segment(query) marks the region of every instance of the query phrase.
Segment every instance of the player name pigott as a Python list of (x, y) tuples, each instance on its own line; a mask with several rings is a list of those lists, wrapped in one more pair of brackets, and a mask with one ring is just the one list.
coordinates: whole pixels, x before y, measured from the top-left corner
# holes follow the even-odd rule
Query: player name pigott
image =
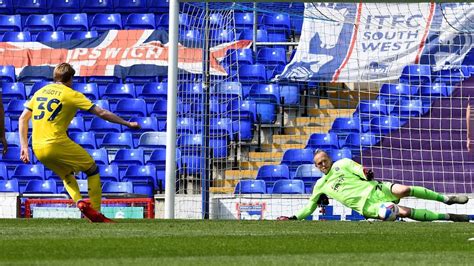
[(52, 89), (47, 89), (42, 92), (45, 94), (56, 96), (60, 96), (62, 92), (58, 90)]

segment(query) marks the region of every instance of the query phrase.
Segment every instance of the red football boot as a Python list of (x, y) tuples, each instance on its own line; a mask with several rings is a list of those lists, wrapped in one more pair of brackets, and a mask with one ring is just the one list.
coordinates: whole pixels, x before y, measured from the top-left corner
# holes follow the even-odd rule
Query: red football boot
[(107, 223), (114, 223), (114, 221), (106, 217), (101, 213), (97, 211), (91, 207), (89, 202), (86, 202), (81, 200), (77, 202), (77, 206), (86, 218), (91, 222), (97, 222), (102, 223), (100, 222)]

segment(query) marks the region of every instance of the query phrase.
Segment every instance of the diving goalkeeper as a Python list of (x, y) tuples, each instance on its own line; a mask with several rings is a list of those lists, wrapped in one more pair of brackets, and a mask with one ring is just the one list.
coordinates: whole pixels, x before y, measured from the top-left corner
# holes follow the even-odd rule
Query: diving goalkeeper
[[(446, 196), (422, 187), (416, 186), (408, 186), (386, 182), (373, 181), (373, 171), (365, 171), (361, 165), (350, 159), (341, 159), (334, 163), (332, 161), (326, 152), (318, 150), (315, 155), (314, 159), (316, 166), (324, 175), (315, 184), (312, 195), (307, 205), (295, 215), (290, 217), (284, 216), (279, 217), (278, 220), (303, 220), (314, 212), (321, 200), (327, 199), (328, 196), (340, 202), (344, 205), (358, 212), (367, 218), (382, 219), (385, 217), (379, 217), (379, 209), (381, 204), (388, 202), (398, 203), (400, 199), (408, 196), (412, 196), (417, 198), (438, 201), (449, 205), (454, 204), (465, 204), (469, 200), (467, 196)], [(438, 213), (423, 209), (415, 209), (402, 206), (398, 206), (399, 211), (397, 217), (407, 217), (415, 220), (422, 221), (447, 220), (457, 222), (469, 222), (469, 216), (467, 215)]]

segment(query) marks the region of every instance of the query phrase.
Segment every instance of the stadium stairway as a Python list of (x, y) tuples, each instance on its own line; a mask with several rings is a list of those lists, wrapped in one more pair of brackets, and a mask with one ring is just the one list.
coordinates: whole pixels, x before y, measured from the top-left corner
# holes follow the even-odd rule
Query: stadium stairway
[(352, 117), (359, 100), (369, 98), (369, 94), (361, 94), (357, 91), (344, 90), (328, 91), (328, 97), (324, 99), (320, 98), (310, 98), (308, 106), (314, 106), (316, 107), (307, 109), (307, 116), (296, 116), (292, 113), (285, 112), (285, 116), (290, 118), (285, 119), (283, 134), (278, 134), (276, 129), (272, 137), (263, 142), (261, 151), (251, 151), (246, 156), (242, 156), (239, 165), (238, 170), (226, 170), (224, 174), (224, 180), (214, 180), (210, 189), (212, 193), (233, 193), (236, 185), (241, 179), (255, 179), (259, 168), (264, 165), (276, 165), (280, 164), (285, 151), (289, 149), (304, 149), (311, 134), (316, 133), (328, 133), (335, 118), (340, 117)]

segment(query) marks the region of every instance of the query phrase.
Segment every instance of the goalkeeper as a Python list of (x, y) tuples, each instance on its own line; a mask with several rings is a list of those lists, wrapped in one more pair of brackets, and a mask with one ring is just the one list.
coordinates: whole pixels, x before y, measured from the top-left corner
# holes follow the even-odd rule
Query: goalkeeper
[[(314, 159), (316, 166), (324, 175), (315, 184), (312, 195), (307, 205), (295, 215), (290, 217), (282, 216), (277, 220), (300, 220), (304, 219), (313, 213), (319, 204), (328, 204), (327, 197), (328, 196), (340, 202), (344, 205), (362, 214), (367, 218), (383, 219), (383, 217), (379, 217), (379, 210), (381, 203), (390, 202), (398, 203), (400, 199), (408, 196), (412, 196), (417, 198), (438, 201), (449, 205), (454, 204), (465, 204), (469, 200), (467, 196), (446, 196), (422, 187), (416, 186), (408, 186), (383, 182), (373, 181), (373, 171), (366, 171), (361, 165), (350, 159), (341, 159), (334, 163), (325, 151), (318, 150), (315, 155)], [(408, 217), (415, 220), (422, 221), (447, 220), (457, 222), (469, 222), (469, 216), (457, 214), (446, 214), (438, 213), (423, 209), (415, 209), (402, 206), (398, 206), (399, 212), (397, 217)]]

